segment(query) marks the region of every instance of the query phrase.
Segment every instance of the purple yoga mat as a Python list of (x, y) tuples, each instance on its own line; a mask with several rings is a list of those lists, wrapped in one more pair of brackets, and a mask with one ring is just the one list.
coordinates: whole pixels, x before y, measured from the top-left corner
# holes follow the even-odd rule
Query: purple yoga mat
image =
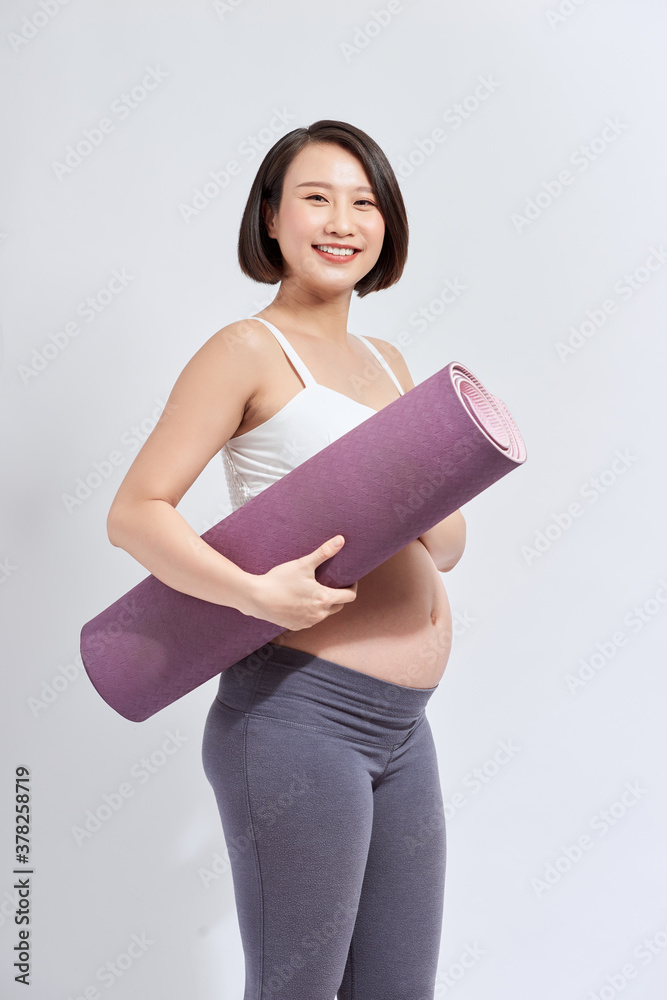
[[(348, 587), (527, 459), (522, 437), (503, 402), (491, 394), (463, 365), (452, 362), (341, 436), (201, 535), (206, 542), (248, 572), (261, 574), (281, 563), (304, 556), (338, 533), (345, 537), (344, 549), (318, 566), (315, 579), (329, 587)], [(114, 710), (131, 721), (142, 722), (283, 632), (281, 626), (176, 591), (150, 575), (82, 627), (81, 654), (87, 674), (100, 695)]]

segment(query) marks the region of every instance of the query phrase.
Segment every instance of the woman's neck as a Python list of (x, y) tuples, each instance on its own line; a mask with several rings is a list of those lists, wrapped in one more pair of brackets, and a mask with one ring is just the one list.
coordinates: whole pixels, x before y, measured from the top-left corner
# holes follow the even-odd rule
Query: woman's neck
[(345, 343), (347, 339), (347, 329), (351, 296), (351, 290), (346, 290), (326, 298), (302, 287), (295, 287), (283, 281), (273, 301), (262, 311), (266, 318), (280, 328), (281, 321), (290, 329), (298, 333), (302, 332), (332, 343)]

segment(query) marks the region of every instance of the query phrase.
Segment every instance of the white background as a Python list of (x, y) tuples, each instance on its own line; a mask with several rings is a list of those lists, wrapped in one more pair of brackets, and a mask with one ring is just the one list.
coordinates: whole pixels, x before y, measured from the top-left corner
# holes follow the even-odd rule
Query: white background
[[(664, 4), (647, 0), (476, 0), (392, 2), (371, 3), (244, 0), (224, 4), (147, 0), (9, 2), (2, 6), (4, 203), (1, 211), (3, 471), (0, 590), (4, 651), (0, 859), (0, 993), (43, 1000), (111, 995), (112, 1000), (239, 1000), (243, 991), (243, 959), (220, 819), (200, 762), (201, 735), (216, 679), (138, 726), (119, 717), (97, 695), (77, 659), (80, 626), (147, 575), (138, 562), (106, 540), (105, 515), (124, 473), (186, 360), (220, 327), (267, 305), (277, 289), (244, 279), (234, 256), (241, 213), (262, 154), (285, 132), (324, 117), (353, 122), (378, 140), (400, 176), (412, 233), (408, 265), (397, 287), (352, 303), (350, 330), (399, 343), (416, 383), (455, 359), (470, 368), (510, 409), (528, 445), (528, 462), (464, 507), (469, 536), (464, 558), (444, 579), (458, 627), (450, 662), (429, 710), (448, 810), (448, 868), (437, 996), (466, 1000), (660, 1000), (667, 995), (667, 895), (664, 709), (667, 576), (664, 427), (666, 266)], [(13, 778), (19, 764), (32, 772), (32, 988), (13, 983)], [(178, 508), (200, 534), (230, 511), (220, 459), (214, 459)], [(91, 834), (77, 840), (76, 831), (126, 781), (134, 793)], [(114, 270), (128, 275), (126, 286), (88, 323), (77, 307), (106, 288)], [(183, 209), (231, 158), (242, 167), (196, 214)], [(56, 165), (106, 116), (114, 125), (79, 163), (64, 170)], [(153, 943), (118, 976), (97, 972), (125, 953), (134, 934)], [(120, 463), (79, 503), (66, 500), (114, 451)], [(151, 68), (153, 89), (124, 114), (118, 108)], [(136, 763), (152, 755), (161, 764), (143, 781)], [(159, 752), (169, 732), (184, 741), (172, 756)], [(446, 305), (439, 296), (447, 281), (465, 289)], [(493, 760), (502, 741), (515, 747), (511, 759)], [(245, 152), (250, 135), (262, 146), (252, 160)], [(418, 328), (414, 314), (424, 307), (430, 319)], [(288, 122), (270, 132), (278, 110)]]

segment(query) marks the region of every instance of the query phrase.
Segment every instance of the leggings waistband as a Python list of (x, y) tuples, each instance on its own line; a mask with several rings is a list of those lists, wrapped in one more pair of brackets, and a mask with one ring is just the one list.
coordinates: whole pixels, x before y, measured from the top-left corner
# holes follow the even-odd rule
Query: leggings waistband
[(249, 714), (275, 718), (288, 722), (324, 729), (379, 745), (397, 744), (413, 730), (424, 714), (426, 705), (438, 686), (427, 688), (415, 688), (389, 682), (304, 651), (269, 642), (223, 671), (220, 677), (217, 699), (227, 706)]

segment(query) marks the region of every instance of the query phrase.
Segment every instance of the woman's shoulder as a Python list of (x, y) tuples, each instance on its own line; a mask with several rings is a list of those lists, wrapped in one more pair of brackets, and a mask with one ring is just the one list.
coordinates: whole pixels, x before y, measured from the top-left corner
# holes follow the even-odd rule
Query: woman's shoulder
[(379, 338), (364, 335), (366, 339), (378, 349), (386, 361), (392, 368), (404, 388), (407, 384), (411, 388), (414, 384), (406, 362), (400, 350), (394, 343)]
[(271, 336), (262, 324), (249, 321), (244, 318), (227, 323), (206, 339), (188, 360), (179, 377), (178, 383), (194, 393), (220, 392), (221, 388), (233, 394), (239, 391), (247, 397), (256, 391), (259, 379), (265, 370), (270, 353), (267, 349), (266, 335)]
[(274, 339), (264, 324), (247, 318), (241, 318), (227, 323), (210, 336), (200, 347), (195, 356), (213, 363), (217, 362), (236, 365), (255, 364), (267, 356), (267, 343)]
[(401, 353), (394, 344), (386, 340), (364, 334), (365, 339), (369, 341), (380, 350), (384, 357), (388, 359), (396, 357), (402, 357)]

